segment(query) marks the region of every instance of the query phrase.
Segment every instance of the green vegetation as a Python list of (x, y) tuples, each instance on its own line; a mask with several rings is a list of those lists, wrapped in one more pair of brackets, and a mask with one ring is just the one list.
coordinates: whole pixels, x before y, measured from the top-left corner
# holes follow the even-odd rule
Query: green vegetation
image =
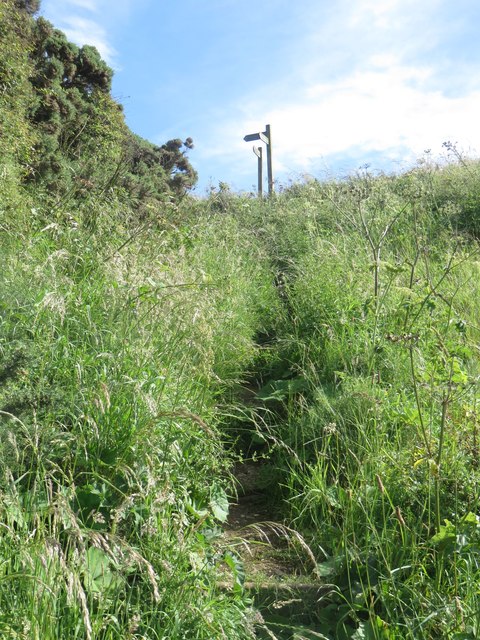
[(196, 174), (184, 153), (194, 145), (190, 137), (184, 142), (174, 139), (159, 147), (141, 139), (130, 131), (125, 124), (121, 106), (110, 97), (112, 72), (93, 46), (78, 47), (67, 40), (66, 36), (43, 18), (34, 19), (31, 14), (38, 10), (38, 2), (4, 0), (0, 9), (1, 44), (0, 49), (0, 70), (2, 81), (2, 152), (7, 157), (13, 154), (19, 165), (24, 182), (55, 204), (79, 203), (92, 198), (105, 197), (113, 186), (137, 201), (138, 215), (145, 215), (145, 210), (166, 200), (169, 195), (181, 196), (196, 183)]
[[(186, 157), (191, 139), (155, 146), (131, 134), (109, 92), (111, 72), (92, 47), (77, 48), (45, 21), (33, 19), (38, 3), (5, 0), (0, 7), (0, 243), (0, 636), (7, 639), (44, 640), (321, 638), (329, 640), (469, 640), (480, 637), (479, 373), (480, 261), (479, 251), (480, 163), (464, 160), (448, 142), (452, 163), (438, 168), (428, 158), (412, 171), (398, 176), (359, 174), (347, 180), (295, 185), (267, 201), (231, 195), (224, 187), (202, 202), (187, 196), (196, 176)], [(287, 620), (263, 620), (245, 586), (245, 568), (223, 530), (235, 492), (233, 461), (250, 456), (262, 462), (261, 486), (284, 520), (281, 530), (291, 541), (313, 594), (308, 621), (290, 628)]]

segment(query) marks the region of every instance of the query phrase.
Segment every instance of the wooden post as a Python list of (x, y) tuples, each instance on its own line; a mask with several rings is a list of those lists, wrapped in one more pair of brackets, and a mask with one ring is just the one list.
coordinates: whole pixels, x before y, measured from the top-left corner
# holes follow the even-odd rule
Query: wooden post
[(263, 151), (262, 147), (255, 147), (254, 145), (253, 150), (258, 159), (258, 197), (261, 198), (263, 197)]
[(268, 193), (270, 197), (273, 194), (274, 186), (273, 172), (272, 161), (272, 147), (271, 126), (267, 123), (265, 134), (268, 140), (267, 149), (267, 164), (268, 186)]

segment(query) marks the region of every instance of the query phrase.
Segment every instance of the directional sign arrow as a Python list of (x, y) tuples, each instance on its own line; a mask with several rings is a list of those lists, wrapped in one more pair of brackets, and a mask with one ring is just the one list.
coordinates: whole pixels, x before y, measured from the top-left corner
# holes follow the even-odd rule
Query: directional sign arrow
[(259, 140), (264, 143), (268, 145), (269, 143), (269, 139), (265, 132), (257, 132), (259, 133), (249, 134), (244, 137), (244, 141), (249, 142)]
[(269, 143), (270, 142), (268, 137), (265, 132), (260, 132), (259, 135), (259, 139), (264, 143), (268, 145)]
[(255, 155), (259, 158), (263, 157), (262, 156), (262, 148), (261, 148), (254, 146), (253, 147), (253, 151)]

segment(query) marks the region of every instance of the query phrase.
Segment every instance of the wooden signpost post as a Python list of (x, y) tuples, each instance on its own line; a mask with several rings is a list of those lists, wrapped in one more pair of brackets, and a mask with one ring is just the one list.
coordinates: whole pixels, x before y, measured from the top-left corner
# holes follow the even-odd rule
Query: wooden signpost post
[[(266, 145), (267, 155), (268, 192), (269, 196), (273, 194), (274, 179), (273, 181), (272, 155), (271, 126), (266, 124), (266, 129), (264, 132), (260, 132), (249, 134), (244, 137), (244, 141), (249, 142), (259, 140)], [(258, 148), (254, 146), (254, 152), (258, 159), (258, 191), (260, 197), (263, 193), (263, 167), (262, 148)]]
[(263, 196), (263, 148), (259, 147), (253, 146), (253, 150), (258, 159), (258, 195), (261, 199)]

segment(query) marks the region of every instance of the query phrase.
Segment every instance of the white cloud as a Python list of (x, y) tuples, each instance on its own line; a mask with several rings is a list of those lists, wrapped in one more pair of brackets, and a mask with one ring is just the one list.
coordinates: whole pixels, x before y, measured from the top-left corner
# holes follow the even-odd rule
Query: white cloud
[[(277, 175), (314, 171), (322, 160), (327, 167), (330, 160), (357, 158), (360, 164), (373, 156), (401, 162), (414, 160), (427, 149), (440, 153), (442, 142), (450, 140), (471, 152), (480, 151), (480, 131), (477, 125), (480, 108), (480, 83), (468, 70), (463, 77), (457, 70), (458, 92), (448, 94), (449, 82), (436, 58), (436, 46), (447, 25), (435, 26), (435, 11), (444, 0), (425, 0), (420, 11), (416, 0), (360, 0), (356, 3), (346, 0), (339, 4), (340, 17), (332, 14), (312, 36), (305, 38), (304, 63), (295, 76), (286, 77), (261, 91), (243, 97), (233, 119), (219, 123), (211, 138), (220, 142), (212, 145), (208, 153), (212, 159), (223, 156), (238, 176), (244, 166), (252, 173), (253, 162), (248, 162), (248, 146), (241, 140), (244, 134), (261, 130), (268, 121), (272, 126), (274, 162)], [(430, 38), (425, 45), (425, 33)], [(342, 52), (349, 57), (342, 60)]]
[(442, 0), (422, 0), (421, 4), (416, 0), (355, 0), (352, 2), (349, 0), (345, 0), (344, 5), (344, 9), (347, 13), (346, 27), (351, 28), (367, 28), (381, 31), (390, 30), (394, 31), (403, 28), (407, 23), (412, 24), (433, 12)]
[[(401, 67), (392, 67), (382, 70), (361, 72), (335, 83), (319, 85), (310, 89), (310, 97), (300, 102), (275, 109), (265, 114), (265, 119), (271, 123), (276, 136), (276, 155), (281, 166), (296, 166), (307, 169), (316, 158), (347, 154), (351, 148), (361, 148), (365, 154), (376, 152), (402, 156), (407, 148), (414, 154), (419, 154), (425, 149), (438, 147), (447, 139), (458, 141), (463, 145), (480, 147), (480, 136), (476, 122), (480, 108), (480, 90), (461, 97), (447, 97), (439, 91), (424, 91), (418, 80), (427, 72)], [(246, 122), (247, 130), (254, 123)]]
[(363, 0), (356, 5), (350, 16), (349, 26), (354, 27), (366, 20), (370, 21), (375, 27), (383, 29), (390, 27), (395, 14), (400, 4), (400, 0), (383, 0), (379, 2), (375, 0)]
[(116, 52), (110, 43), (106, 30), (99, 24), (93, 20), (72, 15), (64, 18), (62, 22), (62, 29), (70, 40), (79, 45), (89, 44), (96, 47), (103, 58), (110, 63), (114, 60)]
[(67, 4), (73, 5), (80, 8), (88, 10), (92, 12), (98, 12), (98, 0), (67, 0)]
[(115, 65), (117, 53), (112, 43), (112, 34), (114, 26), (117, 22), (125, 20), (134, 4), (134, 0), (44, 0), (42, 7), (42, 14), (58, 28), (65, 32), (69, 39), (81, 46), (87, 44), (94, 46), (98, 49), (103, 58), (110, 64)]

